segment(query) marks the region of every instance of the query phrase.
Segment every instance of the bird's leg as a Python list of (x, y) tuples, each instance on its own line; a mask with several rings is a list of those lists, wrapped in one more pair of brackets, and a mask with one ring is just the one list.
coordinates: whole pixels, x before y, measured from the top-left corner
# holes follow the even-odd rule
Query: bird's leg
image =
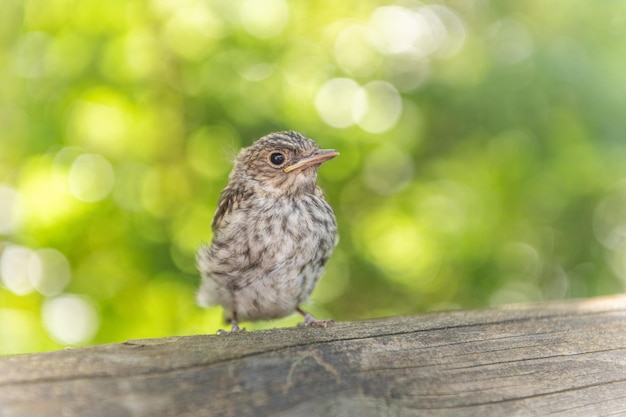
[(300, 324), (300, 326), (309, 327), (315, 326), (316, 327), (326, 327), (334, 323), (334, 320), (331, 319), (327, 320), (319, 320), (314, 318), (311, 314), (306, 312), (298, 306), (295, 310), (299, 313), (304, 317), (304, 322)]
[(230, 334), (246, 332), (246, 328), (240, 328), (238, 324), (237, 314), (236, 311), (233, 311), (231, 321), (230, 319), (231, 325), (231, 331), (226, 331), (222, 329), (218, 330), (217, 334), (222, 335), (228, 335)]

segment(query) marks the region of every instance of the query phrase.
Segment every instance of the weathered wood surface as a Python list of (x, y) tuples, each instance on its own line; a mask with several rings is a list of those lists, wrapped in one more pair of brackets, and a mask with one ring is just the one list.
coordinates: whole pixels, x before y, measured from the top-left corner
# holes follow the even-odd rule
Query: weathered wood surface
[(626, 295), (586, 300), (504, 309), (444, 313), (337, 324), (329, 328), (292, 328), (221, 336), (213, 335), (144, 340), (48, 353), (0, 358), (0, 416), (333, 416), (626, 416)]

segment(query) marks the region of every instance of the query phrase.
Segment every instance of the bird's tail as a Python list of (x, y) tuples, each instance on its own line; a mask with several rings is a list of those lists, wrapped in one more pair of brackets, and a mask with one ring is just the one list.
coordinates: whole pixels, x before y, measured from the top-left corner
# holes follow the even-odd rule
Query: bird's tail
[(196, 297), (197, 304), (201, 307), (208, 307), (213, 306), (218, 304), (216, 297), (217, 293), (217, 286), (215, 282), (211, 279), (207, 277), (204, 277), (199, 288), (197, 292)]
[(196, 297), (197, 304), (202, 307), (208, 307), (218, 304), (217, 295), (217, 286), (214, 280), (210, 277), (206, 271), (206, 266), (202, 259), (203, 255), (207, 253), (209, 246), (204, 244), (203, 243), (197, 252), (197, 266), (201, 274), (202, 279)]

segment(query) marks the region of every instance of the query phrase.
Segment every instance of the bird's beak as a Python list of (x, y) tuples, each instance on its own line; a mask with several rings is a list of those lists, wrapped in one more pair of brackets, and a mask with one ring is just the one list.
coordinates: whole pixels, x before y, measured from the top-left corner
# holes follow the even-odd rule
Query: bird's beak
[(295, 170), (312, 166), (318, 165), (331, 159), (339, 155), (338, 151), (331, 149), (322, 149), (315, 152), (310, 156), (302, 159), (291, 165), (284, 168), (284, 172), (288, 173)]

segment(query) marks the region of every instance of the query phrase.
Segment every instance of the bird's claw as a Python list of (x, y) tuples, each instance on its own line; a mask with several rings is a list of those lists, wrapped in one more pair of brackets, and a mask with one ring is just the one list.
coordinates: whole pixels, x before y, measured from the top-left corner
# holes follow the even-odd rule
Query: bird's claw
[(320, 320), (316, 319), (312, 316), (310, 314), (306, 314), (304, 317), (305, 321), (304, 322), (299, 324), (300, 327), (322, 327), (326, 328), (334, 323), (334, 320), (330, 319), (326, 320)]
[(223, 329), (219, 329), (217, 332), (217, 335), (228, 335), (241, 333), (245, 333), (247, 329), (243, 328), (239, 328), (238, 326), (234, 325), (231, 329), (231, 331), (227, 331)]

